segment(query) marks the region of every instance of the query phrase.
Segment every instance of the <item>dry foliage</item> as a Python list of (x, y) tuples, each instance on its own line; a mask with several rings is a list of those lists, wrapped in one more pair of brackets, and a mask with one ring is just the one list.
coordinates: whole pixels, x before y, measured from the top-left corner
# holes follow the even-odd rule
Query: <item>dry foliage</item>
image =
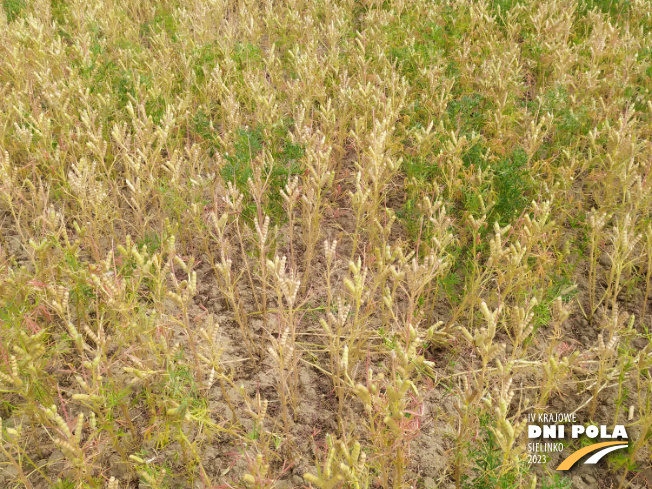
[(651, 167), (652, 155), (652, 8), (648, 2), (364, 0), (302, 1), (200, 0), (3, 0), (0, 30), (0, 486), (36, 488), (345, 487), (568, 487), (569, 481), (551, 476), (556, 464), (527, 466), (524, 418), (530, 412), (576, 412), (583, 422), (627, 425), (631, 447), (597, 466), (595, 477), (619, 487), (640, 487), (640, 472), (649, 466), (652, 411), (650, 292), (652, 273)]

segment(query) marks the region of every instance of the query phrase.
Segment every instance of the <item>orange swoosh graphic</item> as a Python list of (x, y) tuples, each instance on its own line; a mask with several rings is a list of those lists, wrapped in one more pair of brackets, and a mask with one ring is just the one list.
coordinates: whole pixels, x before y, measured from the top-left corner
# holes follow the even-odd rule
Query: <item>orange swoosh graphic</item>
[(579, 450), (575, 452), (565, 459), (555, 470), (567, 470), (571, 468), (579, 459), (588, 454), (595, 451), (605, 447), (621, 444), (624, 445), (628, 444), (627, 442), (619, 441), (612, 442), (604, 442), (590, 445)]

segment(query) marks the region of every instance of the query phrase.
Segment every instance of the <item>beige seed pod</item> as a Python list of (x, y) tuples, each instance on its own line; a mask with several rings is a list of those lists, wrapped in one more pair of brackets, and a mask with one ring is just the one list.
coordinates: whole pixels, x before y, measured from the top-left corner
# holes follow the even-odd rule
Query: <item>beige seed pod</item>
[(15, 383), (15, 379), (12, 377), (2, 372), (0, 372), (0, 381), (4, 382), (6, 384), (10, 385), (14, 385)]
[(67, 424), (63, 419), (56, 411), (56, 407), (57, 406), (53, 405), (45, 411), (46, 415), (50, 420), (54, 421), (61, 432), (69, 439), (73, 437), (72, 433), (69, 428)]
[(10, 363), (12, 375), (15, 380), (19, 377), (19, 373), (17, 360), (15, 356), (11, 354), (10, 359)]
[(94, 341), (96, 345), (102, 345), (102, 343), (99, 337), (92, 331), (88, 325), (84, 324), (83, 328), (87, 335)]
[(78, 445), (80, 444), (82, 432), (83, 428), (84, 416), (83, 412), (80, 412), (78, 416), (77, 422), (74, 433), (74, 437), (73, 438), (76, 444)]
[(342, 368), (345, 372), (348, 371), (348, 358), (349, 350), (348, 345), (345, 345), (342, 350), (342, 352), (340, 360), (340, 364)]
[(317, 487), (322, 487), (323, 483), (318, 477), (310, 473), (305, 473), (303, 476), (304, 479), (311, 484)]
[(70, 458), (81, 458), (82, 453), (80, 448), (73, 445), (67, 441), (59, 438), (54, 438), (54, 444), (60, 448), (64, 453), (67, 453)]
[[(157, 478), (152, 477), (151, 475), (144, 471), (140, 471), (142, 472), (139, 472), (140, 476), (149, 484), (153, 487), (158, 487), (158, 483)], [(131, 455), (130, 458), (132, 457)]]
[(205, 383), (206, 388), (210, 388), (213, 384), (215, 380), (215, 370), (216, 369), (212, 368), (208, 378)]

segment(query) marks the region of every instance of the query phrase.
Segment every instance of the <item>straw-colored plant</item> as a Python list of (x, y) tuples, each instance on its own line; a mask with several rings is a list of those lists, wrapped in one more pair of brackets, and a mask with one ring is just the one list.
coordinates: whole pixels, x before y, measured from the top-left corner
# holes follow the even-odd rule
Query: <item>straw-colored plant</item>
[(564, 409), (586, 422), (627, 425), (631, 445), (626, 455), (611, 454), (600, 480), (625, 487), (649, 457), (650, 397), (648, 386), (652, 268), (652, 125), (652, 23), (649, 0), (617, 1), (380, 0), (284, 1), (213, 0), (207, 1), (3, 0), (0, 7), (0, 487), (275, 487), (301, 485), (317, 487), (480, 487), (550, 487), (548, 468), (525, 464), (522, 415)]

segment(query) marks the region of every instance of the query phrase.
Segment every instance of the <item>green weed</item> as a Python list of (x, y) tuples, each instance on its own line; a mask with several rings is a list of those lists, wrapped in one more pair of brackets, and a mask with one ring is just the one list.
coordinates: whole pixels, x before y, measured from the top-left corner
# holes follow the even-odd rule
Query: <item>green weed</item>
[(22, 11), (26, 8), (27, 5), (25, 0), (3, 0), (2, 4), (5, 11), (5, 14), (8, 22), (12, 22), (16, 20), (20, 16)]

